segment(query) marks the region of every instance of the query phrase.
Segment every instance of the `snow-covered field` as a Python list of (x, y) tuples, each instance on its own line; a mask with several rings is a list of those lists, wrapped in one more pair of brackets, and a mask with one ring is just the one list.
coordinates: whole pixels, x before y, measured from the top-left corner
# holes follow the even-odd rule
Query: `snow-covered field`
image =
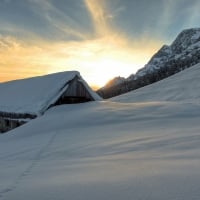
[(199, 91), (200, 85), (200, 64), (162, 81), (130, 93), (112, 99), (108, 101), (96, 102), (74, 105), (64, 105), (53, 108), (44, 115), (17, 129), (0, 136), (0, 200), (51, 200), (160, 200), (200, 200), (200, 95)]

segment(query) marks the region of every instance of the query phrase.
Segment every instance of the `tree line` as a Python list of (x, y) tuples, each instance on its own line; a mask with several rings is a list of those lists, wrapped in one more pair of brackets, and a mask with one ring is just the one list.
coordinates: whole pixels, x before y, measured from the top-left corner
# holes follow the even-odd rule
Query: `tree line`
[(132, 91), (145, 86), (156, 82), (175, 74), (194, 65), (198, 63), (200, 63), (200, 49), (196, 48), (195, 51), (191, 52), (187, 52), (182, 56), (178, 58), (175, 57), (177, 56), (173, 56), (168, 59), (164, 62), (162, 64), (159, 68), (142, 76), (137, 78), (136, 80), (125, 80), (121, 83), (117, 85), (106, 88), (103, 88), (97, 91), (98, 94), (105, 99), (120, 95), (127, 92)]

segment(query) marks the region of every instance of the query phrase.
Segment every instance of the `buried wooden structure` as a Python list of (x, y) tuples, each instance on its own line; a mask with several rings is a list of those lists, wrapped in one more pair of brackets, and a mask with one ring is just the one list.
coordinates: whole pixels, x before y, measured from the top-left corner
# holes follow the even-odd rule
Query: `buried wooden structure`
[(13, 129), (24, 124), (37, 117), (44, 114), (49, 108), (60, 105), (65, 104), (83, 103), (90, 101), (100, 100), (101, 98), (94, 92), (91, 89), (87, 84), (82, 78), (78, 72), (74, 71), (68, 72), (63, 72), (42, 76), (3, 83), (0, 84), (0, 93), (5, 94), (0, 100), (0, 133), (3, 133)]

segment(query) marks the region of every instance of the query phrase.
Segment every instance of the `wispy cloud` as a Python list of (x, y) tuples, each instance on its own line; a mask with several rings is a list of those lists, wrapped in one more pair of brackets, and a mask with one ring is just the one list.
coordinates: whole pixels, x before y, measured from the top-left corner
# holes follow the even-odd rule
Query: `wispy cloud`
[(105, 1), (103, 0), (100, 1), (96, 0), (84, 0), (84, 1), (93, 21), (93, 24), (95, 28), (97, 35), (102, 36), (106, 36), (104, 35), (110, 34), (110, 30), (109, 26), (107, 22), (107, 20), (110, 15), (106, 13), (106, 8)]
[(50, 1), (45, 0), (41, 1), (37, 1), (33, 3), (37, 4), (40, 8), (39, 14), (38, 11), (36, 9), (34, 10), (36, 13), (41, 15), (42, 12), (42, 17), (46, 19), (46, 21), (54, 27), (54, 28), (59, 30), (65, 34), (74, 38), (83, 39), (88, 39), (89, 35), (89, 33), (84, 31), (83, 29), (79, 30), (81, 29), (79, 28), (83, 28), (79, 22), (78, 22), (72, 17), (66, 13), (63, 12), (54, 6)]
[(188, 24), (192, 27), (198, 27), (199, 25), (200, 14), (199, 10), (200, 6), (200, 1), (198, 0), (197, 0), (193, 2), (194, 3), (190, 5), (188, 9), (188, 15), (189, 13), (186, 24)]
[[(45, 40), (53, 40), (51, 41), (60, 40), (81, 40), (86, 39), (91, 36), (90, 22), (87, 21), (89, 17), (87, 17), (86, 10), (83, 6), (79, 5), (79, 3), (76, 7), (74, 2), (70, 3), (71, 0), (65, 1), (59, 1), (59, 4), (57, 1), (45, 0), (41, 1), (35, 0), (28, 0), (16, 1), (10, 0), (9, 4), (4, 2), (0, 1), (0, 33), (10, 34), (19, 38), (20, 37), (31, 39), (32, 35), (37, 35), (37, 37), (40, 37)], [(73, 14), (75, 9), (77, 9), (77, 16), (81, 14), (82, 18), (76, 18), (74, 14)], [(21, 36), (21, 35), (21, 31), (22, 33), (27, 32)]]
[(174, 12), (176, 12), (176, 9), (175, 4), (177, 4), (177, 2), (173, 0), (167, 0), (163, 2), (162, 11), (159, 22), (157, 25), (157, 28), (163, 32), (167, 30), (165, 29), (168, 29), (173, 20), (174, 16)]
[(171, 0), (164, 0), (166, 1), (162, 1), (162, 6), (159, 13), (159, 20), (156, 21), (156, 29), (158, 33), (161, 37), (164, 40), (168, 42), (172, 42), (177, 35), (181, 31), (186, 28), (192, 28), (196, 26), (199, 26), (199, 21), (200, 17), (199, 10), (200, 2), (197, 0), (189, 0), (191, 1), (183, 0), (175, 0), (177, 1)]

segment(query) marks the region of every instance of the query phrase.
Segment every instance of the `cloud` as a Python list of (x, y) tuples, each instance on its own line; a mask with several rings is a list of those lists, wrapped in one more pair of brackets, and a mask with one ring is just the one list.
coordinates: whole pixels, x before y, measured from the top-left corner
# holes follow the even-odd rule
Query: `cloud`
[(189, 0), (191, 1), (183, 0), (175, 0), (177, 1), (169, 0), (163, 1), (165, 0), (163, 0), (161, 6), (159, 20), (156, 21), (156, 29), (159, 37), (164, 41), (169, 43), (173, 41), (176, 36), (184, 29), (188, 28), (192, 28), (196, 26), (199, 26), (199, 21), (200, 17), (199, 10), (200, 2), (197, 0)]
[[(19, 33), (8, 37), (5, 34), (0, 37), (0, 68), (1, 72), (0, 79), (1, 81), (38, 75), (60, 71), (72, 70), (76, 70), (80, 71), (84, 78), (92, 85), (103, 86), (107, 81), (115, 76), (127, 76), (137, 71), (138, 68), (142, 67), (161, 46), (162, 42), (153, 38), (152, 36), (142, 34), (141, 36), (127, 38), (125, 33), (118, 30), (112, 23), (118, 19), (118, 17), (126, 11), (124, 6), (116, 4), (112, 9), (108, 1), (102, 0), (83, 0), (83, 4), (71, 4), (66, 8), (66, 0), (60, 0), (58, 5), (54, 3), (57, 1), (49, 0), (40, 1), (38, 0), (29, 0), (30, 8), (32, 15), (40, 19), (45, 23), (45, 27), (36, 31), (32, 31), (36, 27), (21, 29), (17, 26), (13, 28), (10, 23), (6, 23), (4, 27), (6, 33), (9, 29), (9, 33)], [(82, 22), (77, 20), (71, 12), (79, 11), (81, 6), (80, 16), (84, 11), (89, 24), (90, 29), (84, 32), (83, 24), (79, 26)], [(76, 1), (69, 0), (70, 3)], [(18, 35), (24, 35), (20, 38)], [(52, 38), (50, 39), (50, 34)]]
[[(6, 37), (0, 36), (0, 69), (1, 71), (0, 80), (3, 81), (51, 73), (59, 71), (76, 70), (80, 71), (84, 78), (88, 81), (90, 85), (95, 85), (102, 86), (110, 79), (115, 76), (127, 76), (136, 71), (139, 66), (145, 64), (153, 53), (160, 47), (160, 43), (153, 41), (149, 42), (146, 38), (142, 41), (134, 42), (128, 45), (126, 41), (122, 39), (120, 40), (113, 38), (103, 37), (90, 40), (57, 42), (51, 43), (38, 40), (33, 44), (24, 42), (12, 37)], [(143, 43), (143, 46), (139, 45)]]
[[(84, 39), (88, 38), (88, 33), (84, 32), (83, 29), (83, 28), (79, 22), (78, 22), (71, 16), (66, 12), (65, 13), (56, 7), (49, 1), (43, 0), (45, 1), (38, 1), (36, 2), (39, 7), (40, 5), (40, 12), (39, 14), (37, 10), (34, 11), (38, 14), (43, 15), (40, 17), (44, 17), (49, 24), (51, 24), (52, 28), (59, 30), (65, 34), (72, 37), (73, 38)], [(62, 5), (65, 6), (66, 8), (66, 5)], [(65, 39), (70, 39), (68, 38), (67, 38)], [(81, 31), (80, 29), (81, 27)]]
[(158, 29), (164, 31), (169, 28), (169, 27), (172, 22), (174, 17), (174, 13), (176, 9), (175, 4), (176, 4), (178, 3), (173, 0), (167, 0), (163, 2), (162, 7), (162, 11), (159, 22), (157, 25)]
[(105, 1), (103, 0), (100, 1), (96, 0), (84, 0), (84, 1), (89, 12), (93, 21), (93, 26), (95, 27), (96, 33), (99, 36), (104, 36), (110, 33), (110, 29), (108, 24), (107, 21), (107, 19), (112, 15), (109, 15), (106, 11)]
[[(87, 17), (87, 13), (86, 8), (78, 4), (77, 6), (72, 0), (64, 1), (60, 0), (59, 3), (57, 1), (49, 0), (37, 1), (39, 0), (22, 0), (18, 1), (12, 1), (9, 3), (7, 3), (0, 1), (0, 34), (11, 35), (15, 37), (26, 39), (31, 39), (32, 35), (42, 38), (44, 40), (54, 41), (57, 40), (82, 40), (91, 37), (92, 31), (90, 24), (89, 17)], [(78, 18), (74, 16), (76, 11), (76, 16), (83, 16)]]
[(193, 0), (193, 4), (192, 2), (188, 8), (188, 13), (187, 17), (188, 15), (186, 22), (187, 26), (189, 25), (191, 27), (199, 27), (200, 12), (199, 11), (200, 5), (200, 1), (198, 0)]
[[(39, 61), (40, 59), (41, 53), (43, 53), (42, 49), (36, 46), (31, 46), (31, 47), (25, 44), (24, 42), (16, 40), (15, 38), (10, 37), (6, 37), (0, 36), (0, 71), (1, 69), (0, 80), (2, 81), (21, 78), (28, 77), (34, 74), (37, 75), (41, 74), (45, 69), (46, 67)], [(37, 57), (38, 59), (39, 62), (37, 62)]]

